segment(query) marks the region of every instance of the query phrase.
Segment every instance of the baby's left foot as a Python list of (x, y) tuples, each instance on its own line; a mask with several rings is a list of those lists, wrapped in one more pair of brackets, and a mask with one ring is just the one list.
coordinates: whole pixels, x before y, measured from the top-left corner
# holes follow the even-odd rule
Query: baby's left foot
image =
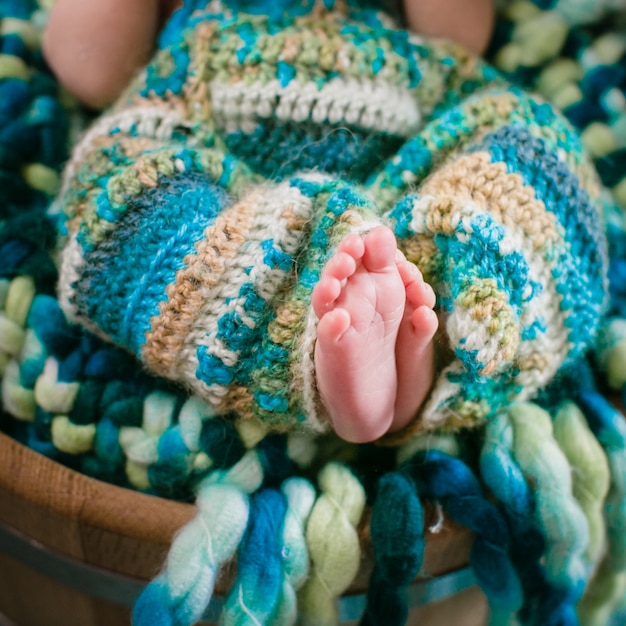
[[(416, 268), (407, 262), (397, 249), (395, 237), (390, 229), (380, 226), (364, 236), (352, 235), (343, 240), (334, 256), (326, 266), (312, 296), (312, 305), (319, 318), (315, 356), (316, 377), (323, 404), (338, 435), (351, 442), (365, 442), (377, 439), (395, 426), (396, 405), (399, 399), (403, 413), (415, 401), (414, 412), (418, 409), (421, 401), (406, 384), (409, 377), (429, 354), (427, 347), (431, 342), (436, 326), (428, 312), (433, 315), (434, 296)], [(400, 379), (398, 369), (397, 344), (399, 333), (408, 344), (401, 350), (402, 360), (414, 350), (411, 367), (400, 364)], [(432, 362), (424, 368), (427, 378), (432, 375)], [(431, 380), (425, 382), (427, 392)], [(425, 314), (428, 323), (422, 323)]]

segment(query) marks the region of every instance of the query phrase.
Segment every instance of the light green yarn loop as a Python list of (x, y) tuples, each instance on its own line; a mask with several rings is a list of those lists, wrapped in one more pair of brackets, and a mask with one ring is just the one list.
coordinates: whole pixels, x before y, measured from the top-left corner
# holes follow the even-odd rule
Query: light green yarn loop
[(535, 485), (536, 507), (535, 516), (546, 537), (545, 568), (548, 579), (558, 584), (569, 584), (573, 581), (583, 581), (586, 576), (586, 568), (582, 558), (589, 543), (589, 529), (583, 513), (573, 495), (571, 469), (567, 459), (559, 447), (553, 436), (552, 422), (549, 413), (532, 403), (519, 403), (513, 405), (508, 412), (514, 428), (514, 455), (528, 481)]
[(24, 61), (14, 55), (0, 54), (0, 79), (13, 78), (24, 80), (29, 80), (31, 73), (31, 71)]
[(585, 555), (588, 563), (596, 563), (606, 546), (606, 532), (604, 516), (604, 502), (609, 490), (610, 478), (608, 462), (604, 451), (590, 430), (580, 409), (573, 402), (567, 402), (559, 410), (554, 420), (554, 437), (571, 465), (573, 481), (573, 493), (581, 507), (589, 525), (589, 542)]
[(22, 167), (22, 176), (29, 186), (37, 190), (52, 196), (56, 195), (60, 189), (61, 181), (59, 174), (51, 168), (39, 163), (33, 163)]
[(6, 294), (6, 299), (4, 303), (5, 312), (7, 317), (23, 327), (26, 325), (26, 320), (36, 293), (36, 289), (33, 279), (29, 276), (19, 276), (12, 280)]
[(26, 336), (23, 327), (18, 324), (0, 312), (0, 352), (7, 354), (10, 357), (17, 357), (20, 353)]
[(616, 343), (608, 352), (606, 358), (606, 362), (608, 377), (608, 384), (614, 389), (621, 389), (626, 382), (626, 340)]
[(188, 449), (193, 452), (198, 452), (200, 448), (199, 441), (203, 424), (206, 420), (216, 416), (216, 411), (207, 403), (195, 396), (193, 396), (186, 400), (184, 404), (179, 411), (178, 420), (181, 436)]
[(514, 22), (526, 21), (541, 14), (541, 10), (533, 3), (527, 0), (517, 0), (508, 2), (503, 14), (510, 20)]
[(147, 466), (143, 464), (137, 463), (131, 460), (127, 460), (125, 464), (125, 473), (131, 485), (140, 490), (148, 490), (151, 486)]
[(618, 145), (614, 134), (609, 126), (600, 122), (595, 122), (588, 125), (582, 133), (581, 138), (584, 145), (593, 158), (598, 158), (603, 157), (612, 152), (618, 149)]
[(35, 50), (40, 47), (40, 36), (38, 31), (32, 23), (26, 20), (10, 17), (4, 17), (0, 23), (0, 34), (5, 35), (14, 34), (19, 36), (22, 40), (31, 50)]
[(626, 206), (626, 179), (623, 179), (619, 184), (612, 188), (612, 192), (618, 202), (622, 206)]
[(148, 394), (145, 398), (143, 404), (142, 428), (149, 435), (155, 435), (159, 436), (167, 430), (172, 424), (172, 417), (175, 413), (177, 401), (176, 396), (163, 392), (158, 391)]
[(588, 587), (584, 596), (578, 606), (578, 613), (581, 626), (607, 626), (610, 622), (611, 615), (615, 608), (626, 593), (626, 573), (616, 575), (606, 559), (601, 565), (594, 578)]
[(210, 502), (206, 503), (203, 495), (206, 489), (210, 489), (212, 485), (219, 484), (230, 485), (236, 487), (245, 493), (250, 494), (259, 489), (263, 481), (264, 474), (263, 467), (256, 450), (249, 450), (235, 465), (226, 470), (216, 470), (203, 480), (198, 491), (198, 505), (202, 511), (204, 506), (212, 504)]
[(46, 361), (43, 372), (37, 379), (34, 389), (35, 398), (38, 404), (46, 411), (53, 414), (69, 414), (73, 407), (80, 388), (80, 383), (76, 382), (64, 382), (58, 381), (58, 361), (50, 356)]
[(11, 360), (11, 355), (5, 353), (0, 350), (0, 376), (4, 377), (8, 364)]
[(553, 12), (545, 12), (520, 22), (513, 36), (513, 43), (521, 47), (520, 59), (522, 66), (535, 67), (555, 57), (562, 48), (568, 33), (568, 25), (563, 17)]
[(56, 448), (63, 452), (75, 455), (89, 452), (93, 447), (96, 432), (96, 428), (95, 424), (79, 425), (72, 423), (68, 417), (64, 415), (59, 415), (52, 420), (51, 431), (52, 441)]
[(399, 448), (396, 462), (400, 465), (409, 460), (419, 452), (429, 450), (438, 450), (452, 457), (458, 457), (460, 454), (460, 447), (458, 438), (453, 434), (445, 434), (426, 432), (414, 436)]
[(346, 467), (332, 462), (320, 472), (319, 482), (322, 493), (312, 510), (307, 526), (306, 535), (311, 561), (311, 575), (298, 594), (301, 624), (305, 626), (334, 626), (338, 620), (336, 600), (349, 586), (358, 572), (361, 555), (358, 535), (356, 529), (365, 505), (365, 495), (362, 485)]
[(610, 323), (606, 324), (599, 335), (599, 341), (598, 352), (600, 364), (605, 371), (608, 384), (613, 389), (620, 390), (626, 382), (626, 319), (613, 319)]
[(37, 404), (34, 391), (24, 388), (20, 382), (20, 371), (18, 362), (13, 359), (6, 364), (2, 380), (1, 393), (2, 405), (5, 410), (16, 418), (20, 420), (32, 422), (35, 419)]
[(540, 74), (537, 80), (537, 88), (544, 96), (551, 99), (555, 98), (561, 89), (572, 83), (577, 83), (583, 76), (583, 71), (579, 63), (572, 59), (558, 58), (549, 64)]
[(142, 465), (146, 467), (158, 460), (158, 437), (154, 436), (147, 436), (143, 429), (139, 427), (122, 427), (119, 432), (118, 441), (127, 459), (138, 465)]

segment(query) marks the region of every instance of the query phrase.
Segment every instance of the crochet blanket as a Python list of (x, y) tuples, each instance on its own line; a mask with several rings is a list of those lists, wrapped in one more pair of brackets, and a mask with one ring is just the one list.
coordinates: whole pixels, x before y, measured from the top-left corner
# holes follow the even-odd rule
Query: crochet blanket
[[(575, 132), (551, 109), (453, 47), (416, 42), (381, 22), (376, 11), (364, 11), (358, 19), (379, 34), (378, 40), (355, 28), (353, 55), (366, 50), (367, 67), (397, 67), (396, 96), (405, 104), (386, 119), (360, 112), (361, 135), (337, 133), (350, 113), (348, 104), (323, 114), (335, 122), (317, 133), (257, 101), (256, 115), (282, 124), (254, 126), (229, 101), (227, 74), (215, 72), (216, 129), (170, 124), (176, 109), (152, 119), (147, 106), (129, 118), (113, 112), (103, 136), (120, 133), (129, 138), (77, 152), (67, 184), (77, 201), (91, 193), (99, 199), (74, 234), (74, 252), (61, 273), (64, 308), (75, 316), (110, 305), (112, 327), (84, 314), (93, 331), (112, 337), (146, 361), (142, 340), (154, 309), (128, 321), (126, 303), (112, 302), (99, 272), (131, 280), (137, 268), (97, 247), (104, 232), (141, 234), (141, 203), (160, 175), (172, 180), (157, 187), (162, 199), (177, 194), (180, 175), (196, 176), (206, 197), (221, 211), (232, 200), (205, 185), (208, 177), (237, 197), (241, 189), (278, 170), (285, 182), (259, 190), (270, 221), (286, 195), (301, 208), (316, 246), (298, 279), (278, 277), (291, 311), (305, 321), (300, 305), (338, 236), (384, 217), (439, 291), (456, 360), (444, 372), (422, 421), (439, 432), (479, 423), (471, 432), (427, 438), (413, 432), (399, 447), (349, 446), (334, 459), (327, 459), (328, 439), (313, 440), (296, 430), (273, 435), (267, 424), (284, 429), (290, 420), (317, 423), (303, 396), (305, 375), (294, 369), (280, 340), (269, 343), (260, 364), (247, 355), (240, 360), (254, 369), (191, 386), (198, 395), (188, 397), (169, 382), (144, 375), (134, 358), (68, 322), (54, 295), (58, 233), (66, 234), (54, 203), (72, 127), (82, 123), (42, 65), (37, 46), (45, 13), (28, 1), (1, 3), (0, 112), (1, 149), (0, 316), (3, 428), (38, 451), (89, 474), (149, 492), (198, 502), (198, 517), (178, 535), (163, 573), (146, 590), (135, 609), (136, 624), (192, 624), (208, 605), (219, 566), (238, 550), (238, 573), (221, 621), (228, 625), (250, 613), (261, 623), (336, 623), (334, 599), (350, 585), (360, 561), (356, 528), (369, 501), (376, 564), (363, 623), (403, 623), (407, 614), (404, 590), (420, 569), (424, 534), (420, 497), (438, 501), (448, 515), (476, 532), (471, 563), (496, 615), (516, 613), (523, 624), (604, 624), (624, 594), (626, 559), (624, 484), (626, 433), (622, 415), (607, 402), (607, 387), (623, 388), (626, 338), (623, 303), (626, 119), (624, 35), (597, 21), (619, 5), (562, 1), (549, 9), (518, 1), (504, 6), (489, 56), (516, 84), (541, 90), (581, 132), (582, 140), (612, 198), (598, 189)], [(458, 204), (436, 205), (444, 184), (462, 179), (462, 167), (482, 167), (524, 210), (514, 218), (519, 235), (512, 240), (484, 210), (462, 215)], [(183, 89), (190, 56), (184, 41), (174, 39), (184, 19), (210, 25), (212, 19), (189, 2), (163, 34), (161, 55), (136, 88), (149, 100), (150, 94)], [(256, 44), (254, 33), (265, 27), (264, 46), (276, 32), (257, 17), (237, 24), (237, 37), (225, 37), (215, 62), (232, 70)], [(472, 335), (458, 321), (474, 318), (486, 288), (504, 313)], [(137, 135), (164, 143), (162, 154), (132, 178), (126, 159), (138, 157)], [(368, 197), (344, 179), (291, 174), (335, 155), (325, 169), (360, 177)], [(287, 262), (287, 232), (279, 245), (262, 248), (275, 276)], [(267, 153), (249, 152), (250, 139), (259, 147), (278, 134), (283, 142), (269, 173)], [(546, 307), (561, 317), (556, 338), (544, 339)], [(421, 91), (421, 111), (402, 100), (402, 84)], [(284, 81), (280, 102), (289, 101), (290, 68), (273, 65)], [(511, 184), (514, 173), (537, 194), (535, 203)], [(475, 273), (477, 240), (481, 250), (493, 250), (481, 273)], [(544, 233), (543, 246), (528, 246), (524, 237), (532, 227)], [(122, 223), (128, 203), (135, 202), (139, 223)], [(89, 255), (93, 256), (84, 289), (76, 282)], [(94, 181), (80, 175), (83, 158), (98, 175)], [(434, 162), (443, 164), (440, 174), (420, 185)], [(475, 139), (475, 128), (488, 124), (494, 132)], [(281, 317), (274, 311), (259, 316), (265, 325)], [(490, 337), (492, 341), (469, 346), (468, 337)], [(412, 140), (419, 114), (428, 122)], [(515, 135), (501, 123), (513, 113)], [(232, 315), (217, 331), (238, 326)], [(490, 161), (507, 166), (495, 173), (487, 169)], [(528, 369), (519, 368), (521, 354), (531, 358)], [(223, 419), (229, 410), (250, 419)], [(157, 288), (166, 290), (179, 266)], [(313, 148), (293, 154), (293, 142)], [(592, 209), (601, 204), (605, 228)], [(241, 392), (241, 379), (259, 384)], [(492, 87), (486, 100), (471, 95)], [(502, 337), (517, 339), (505, 350)], [(210, 222), (195, 221), (200, 233)], [(307, 328), (302, 321), (285, 328)], [(178, 257), (189, 252), (181, 242)], [(372, 165), (389, 156), (382, 168)]]
[(602, 202), (595, 174), (576, 134), (550, 106), (505, 83), (497, 73), (456, 46), (423, 40), (393, 26), (391, 18), (361, 1), (340, 6), (253, 2), (242, 11), (235, 4), (201, 2), (188, 2), (163, 31), (156, 59), (76, 147), (59, 198), (69, 229), (60, 268), (60, 302), (68, 317), (132, 352), (153, 373), (184, 385), (222, 415), (232, 411), (282, 430), (302, 426), (317, 432), (328, 426), (316, 391), (313, 352), (317, 319), (310, 305), (311, 290), (337, 243), (348, 234), (362, 232), (383, 221), (393, 228), (400, 248), (436, 290), (453, 358), (438, 378), (414, 429), (456, 429), (481, 423), (513, 401), (532, 397), (587, 350), (595, 337), (607, 300), (607, 249), (597, 208)]

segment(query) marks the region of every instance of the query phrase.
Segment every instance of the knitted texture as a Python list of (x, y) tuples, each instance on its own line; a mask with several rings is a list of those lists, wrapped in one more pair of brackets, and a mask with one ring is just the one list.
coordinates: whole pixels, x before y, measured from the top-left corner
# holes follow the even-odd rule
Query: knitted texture
[(349, 233), (366, 231), (378, 222), (391, 224), (408, 259), (416, 263), (437, 292), (454, 361), (440, 374), (418, 424), (426, 428), (456, 428), (477, 424), (513, 400), (529, 398), (592, 344), (607, 302), (607, 250), (602, 228), (600, 192), (593, 170), (573, 129), (552, 107), (510, 86), (493, 70), (453, 45), (430, 43), (397, 28), (383, 12), (350, 4), (288, 3), (276, 13), (266, 3), (188, 3), (164, 32), (157, 57), (109, 114), (102, 117), (75, 149), (60, 197), (69, 230), (60, 273), (60, 299), (67, 316), (131, 351), (154, 373), (183, 384), (222, 413), (233, 411), (245, 418), (257, 418), (280, 429), (300, 424), (318, 431), (327, 426), (316, 390), (312, 357), (316, 320), (309, 303), (311, 290), (337, 243)]
[[(133, 611), (136, 625), (193, 624), (208, 606), (221, 565), (236, 558), (236, 573), (220, 623), (336, 623), (335, 597), (350, 585), (367, 544), (357, 541), (371, 519), (374, 568), (363, 623), (403, 624), (407, 610), (405, 590), (420, 567), (427, 534), (419, 497), (436, 503), (443, 525), (449, 516), (476, 534), (471, 562), (497, 622), (506, 623), (513, 611), (522, 625), (606, 625), (626, 594), (626, 429), (623, 415), (606, 400), (606, 383), (620, 391), (626, 381), (626, 229), (623, 222), (625, 49), (616, 14), (595, 32), (575, 27), (617, 8), (614, 1), (507, 2), (499, 17), (490, 57), (514, 84), (537, 91), (563, 109), (564, 116), (450, 44), (426, 42), (403, 32), (373, 7), (355, 9), (351, 4), (295, 7), (287, 0), (258, 6), (252, 1), (185, 4), (163, 32), (157, 59), (116, 106), (75, 142), (84, 120), (49, 76), (38, 52), (45, 11), (33, 0), (0, 0), (0, 315), (1, 428), (39, 452), (92, 476), (165, 497), (197, 502), (198, 514), (177, 536), (162, 572), (146, 589)], [(427, 406), (399, 447), (350, 446), (330, 435), (314, 438), (294, 425), (324, 430), (310, 359), (315, 323), (307, 303), (319, 270), (345, 232), (364, 232), (380, 222), (392, 225), (404, 252), (433, 282), (452, 352)], [(75, 144), (61, 196), (72, 217), (67, 227), (56, 202), (68, 138)], [(59, 301), (55, 296), (57, 254), (66, 249)], [(598, 186), (582, 145), (593, 159), (608, 194)], [(94, 332), (68, 322), (59, 304)], [(156, 319), (162, 335), (146, 350)], [(139, 361), (167, 379), (148, 376)], [(188, 396), (173, 380), (196, 392)]]

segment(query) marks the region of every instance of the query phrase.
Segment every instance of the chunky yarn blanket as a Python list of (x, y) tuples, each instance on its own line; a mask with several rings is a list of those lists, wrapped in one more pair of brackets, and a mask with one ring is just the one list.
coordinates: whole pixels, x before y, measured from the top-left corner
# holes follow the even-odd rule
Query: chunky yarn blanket
[[(620, 0), (509, 1), (502, 4), (487, 64), (446, 42), (424, 40), (405, 31), (377, 2), (187, 1), (163, 31), (155, 59), (112, 109), (90, 126), (45, 68), (38, 50), (47, 7), (32, 0), (0, 0), (0, 353), (2, 428), (40, 453), (101, 479), (162, 496), (197, 502), (197, 517), (179, 532), (161, 574), (145, 589), (134, 610), (137, 626), (194, 624), (210, 601), (221, 565), (236, 556), (237, 572), (220, 620), (221, 624), (336, 624), (336, 598), (348, 588), (360, 567), (359, 524), (369, 515), (375, 565), (362, 624), (404, 624), (407, 614), (406, 590), (421, 568), (424, 543), (423, 500), (439, 503), (444, 514), (475, 531), (470, 565), (489, 600), (494, 622), (531, 625), (605, 625), (626, 596), (626, 422), (609, 399), (619, 398), (626, 376), (626, 8)], [(365, 232), (380, 222), (392, 226), (402, 249), (435, 287), (445, 334), (442, 366), (428, 403), (406, 431), (375, 445), (349, 446), (329, 433), (316, 391), (312, 357), (316, 319), (309, 309), (310, 291), (337, 242), (349, 232)]]

